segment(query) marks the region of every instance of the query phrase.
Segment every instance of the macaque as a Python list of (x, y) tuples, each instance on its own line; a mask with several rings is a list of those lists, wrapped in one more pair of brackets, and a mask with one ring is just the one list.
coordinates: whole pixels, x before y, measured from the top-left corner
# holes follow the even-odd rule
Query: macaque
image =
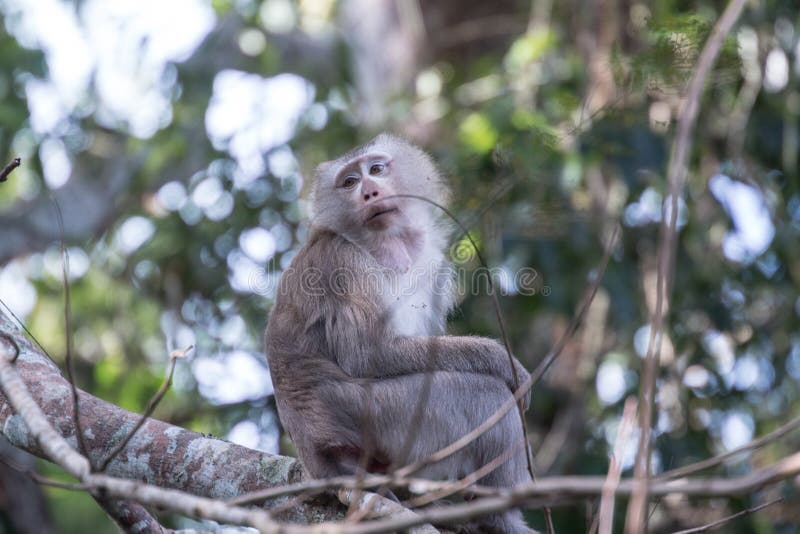
[[(399, 196), (413, 194), (446, 206), (450, 191), (429, 156), (403, 139), (383, 133), (370, 142), (318, 167), (312, 191), (313, 212), (308, 240), (282, 276), (266, 332), (266, 348), (280, 421), (296, 446), (303, 467), (315, 479), (355, 473), (360, 465), (370, 472), (386, 472), (424, 458), (473, 430), (512, 397), (516, 381), (507, 353), (499, 342), (485, 337), (445, 335), (446, 317), (453, 304), (452, 268), (445, 255), (448, 230), (437, 207), (419, 199)], [(531, 479), (526, 468), (526, 448), (518, 413), (513, 409), (495, 426), (458, 453), (420, 470), (415, 476), (444, 480), (461, 479), (505, 453), (509, 459), (478, 481), (481, 485), (509, 487)], [(480, 532), (531, 532), (518, 509), (480, 519)], [(520, 384), (528, 378), (528, 373), (516, 359), (512, 360)]]

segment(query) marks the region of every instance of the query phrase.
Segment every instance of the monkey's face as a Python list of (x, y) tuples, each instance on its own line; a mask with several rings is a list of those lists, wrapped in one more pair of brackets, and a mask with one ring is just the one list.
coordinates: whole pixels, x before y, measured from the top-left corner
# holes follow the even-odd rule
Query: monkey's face
[(431, 205), (423, 201), (402, 195), (418, 195), (443, 204), (446, 198), (446, 189), (429, 157), (418, 148), (396, 137), (382, 134), (368, 144), (353, 150), (337, 159), (320, 165), (317, 171), (314, 187), (314, 223), (345, 234), (353, 238), (367, 239), (427, 225), (432, 219)]
[(399, 177), (396, 172), (396, 166), (390, 154), (378, 151), (370, 151), (348, 161), (335, 175), (334, 180), (335, 194), (343, 199), (344, 203), (350, 205), (355, 218), (356, 227), (360, 223), (363, 228), (373, 231), (383, 231), (404, 224), (406, 203), (404, 198), (396, 196)]

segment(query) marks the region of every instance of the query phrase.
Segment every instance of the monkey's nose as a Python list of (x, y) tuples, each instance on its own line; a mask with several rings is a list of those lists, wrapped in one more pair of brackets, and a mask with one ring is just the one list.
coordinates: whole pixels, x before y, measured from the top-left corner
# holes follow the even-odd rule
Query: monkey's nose
[(372, 193), (368, 192), (365, 194), (364, 195), (364, 200), (367, 201), (371, 198), (369, 197), (377, 197), (379, 193), (377, 192), (379, 191), (373, 191), (371, 192)]

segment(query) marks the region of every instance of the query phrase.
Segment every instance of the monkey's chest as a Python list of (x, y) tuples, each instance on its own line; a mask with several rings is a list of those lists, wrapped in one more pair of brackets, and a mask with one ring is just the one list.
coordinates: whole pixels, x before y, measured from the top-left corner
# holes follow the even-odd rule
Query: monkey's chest
[(400, 336), (442, 335), (445, 330), (446, 317), (451, 299), (444, 288), (437, 287), (435, 283), (435, 277), (429, 273), (415, 272), (413, 268), (409, 273), (394, 276), (385, 287), (387, 290), (383, 296), (386, 312), (387, 325), (394, 334)]

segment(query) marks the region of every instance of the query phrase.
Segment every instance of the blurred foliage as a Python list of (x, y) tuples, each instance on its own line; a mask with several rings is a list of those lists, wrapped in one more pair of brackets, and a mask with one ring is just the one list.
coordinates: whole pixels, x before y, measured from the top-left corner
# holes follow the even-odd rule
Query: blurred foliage
[[(24, 166), (0, 187), (0, 216), (27, 217), (27, 206), (48, 201), (48, 142), (64, 145), (73, 181), (100, 193), (122, 176), (103, 223), (78, 236), (65, 227), (72, 265), (84, 263), (71, 282), (71, 318), (80, 387), (128, 409), (141, 412), (163, 378), (169, 351), (193, 343), (196, 352), (177, 367), (174, 387), (156, 412), (158, 418), (276, 452), (279, 441), (269, 389), (229, 370), (248, 355), (265, 371), (260, 338), (271, 303), (270, 289), (304, 239), (306, 206), (302, 194), (315, 166), (385, 129), (408, 133), (429, 148), (453, 183), (456, 212), (471, 228), (493, 267), (501, 268), (502, 308), (513, 348), (532, 369), (562, 334), (601, 258), (614, 224), (622, 223), (622, 238), (584, 326), (534, 393), (529, 419), (533, 448), (541, 464), (539, 474), (604, 474), (625, 397), (638, 392), (642, 340), (646, 340), (664, 179), (683, 91), (702, 46), (725, 3), (717, 1), (598, 2), (592, 9), (572, 0), (538, 10), (521, 1), (497, 2), (497, 10), (529, 26), (498, 32), (482, 6), (457, 2), (420, 3), (429, 41), (401, 88), (384, 92), (386, 114), (377, 125), (361, 116), (363, 83), (354, 66), (360, 54), (381, 57), (381, 50), (355, 49), (340, 3), (300, 1), (212, 1), (215, 26), (188, 58), (168, 60), (158, 79), (138, 82), (164, 88), (168, 105), (153, 134), (137, 137), (126, 120), (109, 115), (95, 80), (55, 128), (36, 130), (28, 82), (52, 76), (52, 49), (22, 36), (19, 3), (0, 3), (6, 17), (0, 38), (0, 157), (24, 156)], [(662, 348), (654, 468), (662, 471), (708, 457), (770, 431), (800, 412), (800, 186), (798, 168), (800, 113), (800, 17), (794, 0), (752, 2), (723, 48), (702, 101), (683, 206), (668, 339)], [(221, 72), (230, 69), (256, 74), (266, 81), (288, 71), (313, 83), (313, 104), (304, 107), (288, 139), (258, 146), (273, 130), (255, 136), (263, 171), (247, 175), (246, 142), (218, 141), (209, 130)], [(58, 242), (41, 247), (21, 247), (0, 273), (2, 295), (35, 289), (23, 319), (60, 364), (64, 353), (63, 292)], [(652, 516), (654, 531), (693, 527), (760, 502), (762, 493), (735, 500), (662, 500)], [(61, 532), (105, 531), (112, 527), (85, 495), (47, 490)], [(487, 295), (469, 291), (452, 318), (452, 331), (499, 335)], [(735, 521), (729, 532), (789, 532), (800, 520), (796, 507), (787, 504)], [(714, 471), (719, 475), (741, 474), (798, 450), (796, 434)], [(555, 511), (557, 532), (582, 531), (587, 523), (583, 505)], [(513, 275), (526, 266), (536, 269), (533, 295), (520, 292)], [(478, 21), (478, 29), (465, 38), (460, 23)], [(764, 492), (796, 498), (796, 490), (786, 487)], [(269, 115), (265, 113), (237, 126), (246, 129)], [(530, 521), (542, 528), (541, 515), (531, 512)]]

